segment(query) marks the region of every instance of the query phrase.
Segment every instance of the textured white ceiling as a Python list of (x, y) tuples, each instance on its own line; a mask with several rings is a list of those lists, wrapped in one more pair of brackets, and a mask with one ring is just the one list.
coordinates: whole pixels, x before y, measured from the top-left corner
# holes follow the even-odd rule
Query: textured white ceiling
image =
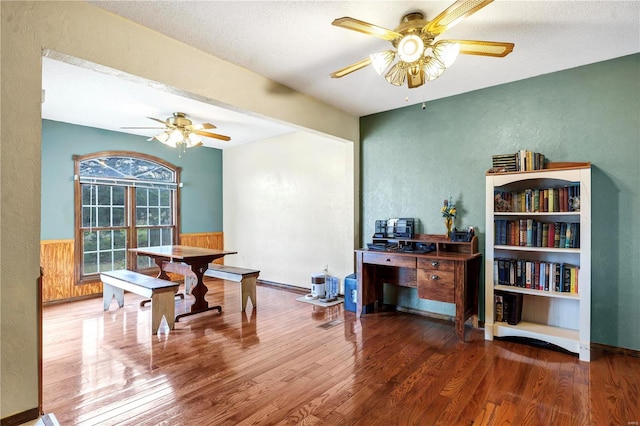
[[(367, 57), (369, 53), (387, 49), (390, 43), (377, 38), (330, 25), (335, 18), (348, 16), (391, 29), (397, 26), (402, 16), (411, 11), (421, 10), (429, 21), (453, 2), (447, 1), (157, 1), (94, 1), (90, 3), (192, 46), (333, 105), (357, 116), (367, 115), (570, 68), (640, 52), (640, 1), (503, 1), (497, 0), (466, 19), (445, 33), (441, 38), (469, 39), (514, 42), (514, 52), (504, 58), (463, 55), (438, 79), (416, 89), (394, 87), (368, 67), (339, 79), (329, 78), (330, 73)], [(139, 117), (161, 113), (142, 109), (134, 123), (121, 117), (118, 125), (142, 125)], [(214, 115), (204, 115), (202, 120), (217, 123)], [(176, 106), (162, 109), (158, 99), (158, 111), (177, 111)]]

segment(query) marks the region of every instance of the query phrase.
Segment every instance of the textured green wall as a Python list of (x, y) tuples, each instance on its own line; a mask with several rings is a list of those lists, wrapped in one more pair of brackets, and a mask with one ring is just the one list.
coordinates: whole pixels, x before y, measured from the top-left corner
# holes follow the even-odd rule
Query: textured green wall
[[(421, 233), (444, 233), (444, 226), (439, 210), (450, 192), (461, 213), (456, 220), (457, 227), (476, 226), (484, 253), (485, 172), (490, 168), (493, 154), (513, 153), (522, 148), (543, 153), (552, 161), (588, 161), (592, 163), (592, 340), (604, 344), (640, 350), (640, 189), (640, 54), (625, 57), (429, 102), (425, 111), (417, 105), (361, 118), (362, 162), (362, 226), (363, 244), (370, 240), (375, 220), (393, 217), (417, 217), (422, 223)], [(403, 289), (399, 293), (399, 303), (405, 306), (451, 314), (451, 306), (420, 301)]]
[(214, 232), (223, 232), (222, 209), (222, 150), (200, 147), (189, 150), (179, 158), (177, 151), (161, 144), (148, 141), (146, 137), (139, 136), (47, 120), (42, 120), (42, 199), (41, 240), (72, 239), (74, 235), (73, 182), (73, 166), (72, 155), (79, 155), (108, 150), (121, 150), (134, 151), (155, 156), (182, 168), (181, 179), (184, 185), (181, 191), (181, 233)]

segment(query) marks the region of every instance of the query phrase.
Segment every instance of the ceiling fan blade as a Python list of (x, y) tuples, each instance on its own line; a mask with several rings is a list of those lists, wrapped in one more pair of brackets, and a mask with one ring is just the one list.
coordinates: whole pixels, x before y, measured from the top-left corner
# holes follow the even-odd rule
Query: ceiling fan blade
[(453, 43), (458, 43), (460, 46), (459, 54), (465, 54), (486, 56), (499, 57), (503, 57), (511, 53), (514, 47), (514, 43), (504, 42), (479, 41), (475, 40), (446, 40), (446, 42)]
[(227, 136), (198, 130), (194, 130), (193, 134), (194, 133), (198, 135), (206, 137), (213, 138), (225, 141), (229, 141), (231, 138)]
[(158, 122), (166, 126), (170, 126), (170, 125), (167, 121), (151, 117), (147, 117), (147, 118)]
[(435, 35), (438, 35), (451, 28), (462, 20), (484, 7), (493, 2), (493, 0), (458, 0), (453, 4), (428, 23), (422, 30)]
[(164, 129), (161, 127), (120, 127), (120, 129)]
[(353, 64), (349, 66), (335, 72), (330, 75), (333, 78), (340, 78), (346, 75), (365, 67), (371, 63), (371, 59), (370, 57), (358, 62)]
[(348, 17), (336, 18), (332, 23), (332, 25), (374, 36), (385, 40), (392, 41), (403, 36), (401, 34), (388, 29), (353, 18)]

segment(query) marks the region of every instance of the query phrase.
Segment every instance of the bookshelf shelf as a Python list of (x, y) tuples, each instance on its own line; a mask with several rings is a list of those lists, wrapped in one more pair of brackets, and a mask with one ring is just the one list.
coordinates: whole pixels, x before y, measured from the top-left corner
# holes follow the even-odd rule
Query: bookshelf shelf
[[(495, 337), (526, 337), (550, 343), (577, 354), (581, 361), (590, 361), (591, 257), (591, 163), (556, 163), (553, 168), (525, 172), (487, 173), (486, 180), (485, 315), (485, 338), (490, 341)], [(522, 234), (522, 222), (565, 222), (567, 227), (577, 227), (576, 248), (568, 248), (570, 231), (566, 233), (566, 247), (553, 247), (554, 237), (532, 246), (520, 246), (517, 240), (525, 235), (529, 242), (530, 235)], [(522, 294), (522, 318), (516, 325), (496, 321), (495, 291)], [(580, 197), (576, 211), (542, 211), (542, 194), (565, 191), (570, 187), (572, 192), (563, 197), (570, 207), (574, 200), (572, 193)], [(510, 211), (494, 211), (494, 203), (502, 202), (504, 195), (512, 201), (511, 210), (520, 210), (524, 193), (532, 197), (524, 202), (536, 201), (534, 212)], [(549, 281), (549, 274), (543, 279), (543, 271), (552, 265), (552, 271), (561, 271), (562, 278)], [(552, 291), (538, 288), (555, 286), (559, 281), (561, 286), (570, 282), (565, 288)], [(504, 231), (505, 221), (513, 221), (510, 229), (518, 235)], [(526, 264), (530, 274), (525, 275), (524, 268), (513, 267)], [(503, 284), (514, 284), (514, 280), (521, 280), (518, 286)], [(570, 275), (563, 275), (570, 268)], [(565, 236), (564, 229), (560, 235)]]
[(495, 323), (493, 326), (493, 337), (522, 337), (538, 339), (555, 345), (574, 353), (580, 353), (580, 344), (579, 331), (570, 329), (525, 321), (521, 321), (517, 326), (510, 325), (506, 323)]
[(517, 217), (561, 217), (565, 216), (572, 217), (579, 217), (579, 212), (575, 212), (571, 211), (572, 212), (496, 212), (493, 214), (497, 217), (505, 216), (506, 217), (514, 216)]
[(580, 297), (579, 294), (566, 293), (553, 291), (547, 291), (524, 288), (506, 285), (495, 285), (494, 290), (506, 291), (508, 292), (525, 294), (534, 296), (549, 297), (565, 299), (574, 300), (579, 300)]
[(580, 253), (581, 249), (577, 248), (565, 248), (543, 247), (535, 247), (521, 246), (499, 245), (495, 245), (494, 248), (496, 250), (521, 251), (537, 252), (560, 253)]

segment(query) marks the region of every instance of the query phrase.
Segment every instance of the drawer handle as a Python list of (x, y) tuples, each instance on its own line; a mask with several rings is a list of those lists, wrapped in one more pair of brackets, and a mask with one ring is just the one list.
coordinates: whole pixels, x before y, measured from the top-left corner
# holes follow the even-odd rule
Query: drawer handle
[(437, 261), (432, 261), (431, 265), (434, 267), (438, 266), (439, 264), (439, 262)]
[(389, 258), (386, 259), (387, 262), (391, 262), (391, 259)]
[(438, 280), (439, 278), (440, 277), (436, 275), (432, 275), (431, 278), (431, 280)]

